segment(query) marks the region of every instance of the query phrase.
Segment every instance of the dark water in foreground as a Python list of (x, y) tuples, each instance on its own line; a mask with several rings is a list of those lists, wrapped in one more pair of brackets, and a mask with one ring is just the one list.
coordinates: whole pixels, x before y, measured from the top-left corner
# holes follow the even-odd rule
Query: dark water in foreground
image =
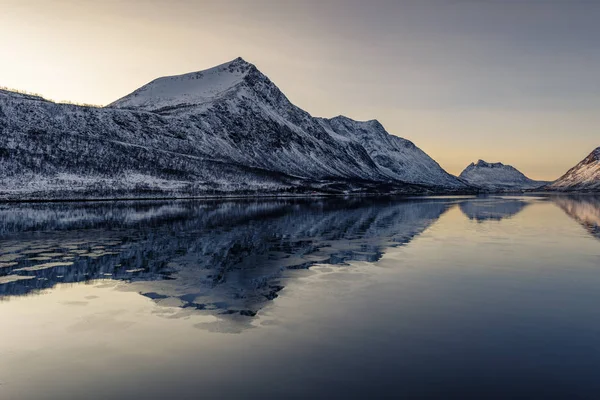
[(378, 398), (598, 398), (600, 357), (600, 197), (556, 197), (433, 198), (410, 201), (356, 200), (238, 202), (174, 202), (1, 205), (0, 215), (0, 399), (25, 399)]

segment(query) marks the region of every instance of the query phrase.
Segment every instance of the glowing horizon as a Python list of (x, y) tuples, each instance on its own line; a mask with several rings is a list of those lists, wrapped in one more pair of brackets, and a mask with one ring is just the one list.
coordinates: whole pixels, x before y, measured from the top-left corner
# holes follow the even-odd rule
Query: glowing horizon
[(512, 165), (533, 179), (555, 180), (600, 145), (597, 132), (600, 127), (600, 85), (595, 76), (600, 67), (600, 54), (595, 51), (600, 35), (596, 22), (600, 14), (600, 5), (587, 2), (549, 3), (444, 2), (440, 1), (372, 2), (368, 5), (352, 0), (290, 2), (198, 1), (71, 1), (0, 0), (0, 33), (5, 39), (1, 45), (3, 54), (10, 56), (10, 62), (0, 63), (0, 86), (37, 93), (54, 100), (106, 105), (158, 77), (206, 69), (241, 56), (271, 78), (293, 103), (316, 116), (330, 117), (341, 114), (359, 120), (378, 119), (390, 133), (411, 140), (449, 172), (458, 175), (468, 164), (479, 159)]

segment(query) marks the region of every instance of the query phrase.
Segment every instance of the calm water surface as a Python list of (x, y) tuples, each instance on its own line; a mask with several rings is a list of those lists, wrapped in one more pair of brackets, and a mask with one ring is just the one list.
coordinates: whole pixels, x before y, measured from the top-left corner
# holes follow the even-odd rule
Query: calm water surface
[(143, 202), (0, 205), (0, 399), (72, 399), (371, 398), (598, 398), (600, 357), (600, 197), (505, 197), (477, 198), (434, 198), (414, 200), (356, 200), (205, 202)]

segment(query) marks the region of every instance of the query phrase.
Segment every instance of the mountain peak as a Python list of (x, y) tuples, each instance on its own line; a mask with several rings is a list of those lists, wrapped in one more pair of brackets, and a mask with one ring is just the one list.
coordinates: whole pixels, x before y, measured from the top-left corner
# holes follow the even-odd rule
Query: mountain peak
[(203, 71), (205, 72), (210, 70), (214, 68), (216, 68), (223, 67), (221, 68), (229, 67), (230, 69), (234, 69), (239, 68), (244, 70), (247, 71), (251, 69), (256, 69), (255, 65), (245, 60), (241, 57), (237, 57), (231, 61), (217, 66), (210, 69)]
[(245, 60), (240, 56), (241, 57), (237, 57), (228, 64), (230, 64), (234, 63), (241, 64), (251, 64)]
[(490, 163), (480, 159), (476, 163), (472, 163), (461, 173), (459, 177), (471, 185), (485, 189), (499, 190), (525, 189), (536, 188), (546, 183), (544, 182), (535, 181), (527, 177), (515, 168), (510, 165), (506, 165), (500, 162)]
[(473, 166), (485, 168), (500, 168), (505, 166), (504, 164), (500, 162), (494, 163), (489, 163), (481, 159), (479, 159), (474, 165), (472, 162), (471, 166)]
[(582, 160), (580, 164), (585, 165), (591, 165), (600, 164), (600, 147), (599, 147), (594, 150), (583, 160)]
[(205, 70), (158, 78), (145, 85), (126, 96), (112, 103), (108, 107), (139, 109), (153, 111), (183, 105), (198, 105), (222, 96), (243, 81), (246, 76), (257, 70), (255, 66), (239, 57), (233, 60)]
[(364, 121), (359, 121), (351, 118), (344, 115), (339, 115), (329, 119), (331, 121), (338, 121), (351, 124), (369, 125), (375, 127), (382, 128), (383, 130), (383, 126), (377, 119), (373, 119)]
[(594, 150), (584, 159), (557, 180), (547, 187), (552, 190), (585, 190), (596, 191), (600, 189), (600, 146)]

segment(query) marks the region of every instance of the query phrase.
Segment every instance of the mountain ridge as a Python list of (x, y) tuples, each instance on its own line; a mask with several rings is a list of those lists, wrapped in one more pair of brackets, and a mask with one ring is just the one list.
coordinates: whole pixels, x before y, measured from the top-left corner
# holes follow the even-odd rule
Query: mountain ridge
[[(119, 108), (140, 109), (148, 111), (159, 112), (163, 109), (183, 104), (196, 105), (213, 100), (242, 82), (245, 77), (252, 71), (259, 72), (255, 66), (239, 57), (233, 60), (205, 70), (195, 71), (177, 75), (156, 78), (125, 96), (105, 106), (107, 108)], [(148, 102), (149, 99), (158, 95), (166, 96), (162, 104), (158, 103)], [(195, 94), (191, 89), (197, 89)], [(182, 101), (182, 97), (189, 101)]]
[(32, 198), (97, 196), (108, 197), (146, 194), (152, 196), (183, 196), (207, 194), (272, 193), (315, 191), (329, 193), (348, 193), (366, 191), (405, 193), (469, 190), (468, 186), (450, 174), (410, 141), (389, 134), (378, 120), (359, 122), (346, 117), (316, 118), (293, 104), (273, 82), (252, 64), (239, 58), (207, 70), (169, 77), (158, 78), (103, 108), (62, 104), (0, 90), (0, 198)]
[[(183, 100), (165, 99), (156, 100), (153, 107), (143, 107), (150, 111), (175, 115), (192, 115), (205, 112), (212, 106), (221, 106), (234, 115), (250, 101), (259, 108), (255, 111), (253, 117), (261, 113), (276, 120), (294, 133), (313, 137), (321, 141), (330, 141), (332, 135), (336, 139), (343, 138), (345, 143), (354, 143), (358, 141), (363, 148), (368, 141), (364, 136), (365, 131), (387, 144), (395, 142), (397, 151), (394, 157), (382, 157), (371, 145), (367, 150), (369, 156), (381, 159), (385, 165), (378, 165), (385, 169), (377, 178), (404, 181), (410, 183), (456, 187), (465, 187), (456, 178), (447, 173), (433, 160), (421, 163), (410, 170), (408, 174), (391, 168), (393, 162), (399, 162), (405, 170), (410, 160), (398, 153), (407, 153), (403, 148), (419, 149), (411, 142), (388, 133), (378, 120), (373, 119), (366, 121), (356, 121), (344, 116), (329, 118), (312, 117), (309, 113), (294, 105), (276, 85), (254, 65), (238, 57), (232, 61), (207, 70), (212, 74), (218, 74), (221, 80), (232, 82), (226, 75), (233, 72), (238, 79), (223, 92), (212, 100), (195, 103)], [(135, 97), (135, 93), (144, 89), (147, 85), (110, 105), (114, 107), (130, 106)], [(201, 80), (207, 75), (200, 72), (159, 78), (161, 82), (203, 74)], [(354, 158), (367, 162), (369, 168), (377, 167), (377, 161), (373, 164), (367, 161), (360, 149), (353, 149)], [(419, 174), (416, 169), (426, 172), (436, 169), (437, 177), (425, 172), (423, 179), (414, 179)], [(349, 123), (356, 132), (362, 134), (361, 138), (348, 134)], [(418, 149), (418, 159), (431, 158)], [(220, 124), (212, 125), (211, 130), (220, 130)], [(196, 84), (194, 87), (204, 93), (206, 89)], [(143, 104), (147, 99), (135, 100), (135, 104)], [(301, 171), (311, 168), (306, 162)], [(359, 178), (374, 178), (359, 173)], [(194, 94), (186, 93), (183, 98), (187, 99)], [(273, 164), (263, 165), (264, 167), (273, 168)], [(208, 87), (214, 82), (209, 79)], [(346, 170), (345, 173), (356, 174)], [(245, 122), (237, 121), (240, 125)]]
[(533, 189), (541, 187), (548, 183), (544, 181), (536, 181), (529, 178), (513, 166), (504, 164), (500, 162), (492, 163), (480, 159), (475, 163), (470, 164), (460, 173), (459, 178), (471, 185), (487, 190), (497, 190), (504, 191)]
[(600, 191), (600, 147), (596, 147), (590, 154), (555, 181), (544, 187), (548, 190), (553, 191)]

